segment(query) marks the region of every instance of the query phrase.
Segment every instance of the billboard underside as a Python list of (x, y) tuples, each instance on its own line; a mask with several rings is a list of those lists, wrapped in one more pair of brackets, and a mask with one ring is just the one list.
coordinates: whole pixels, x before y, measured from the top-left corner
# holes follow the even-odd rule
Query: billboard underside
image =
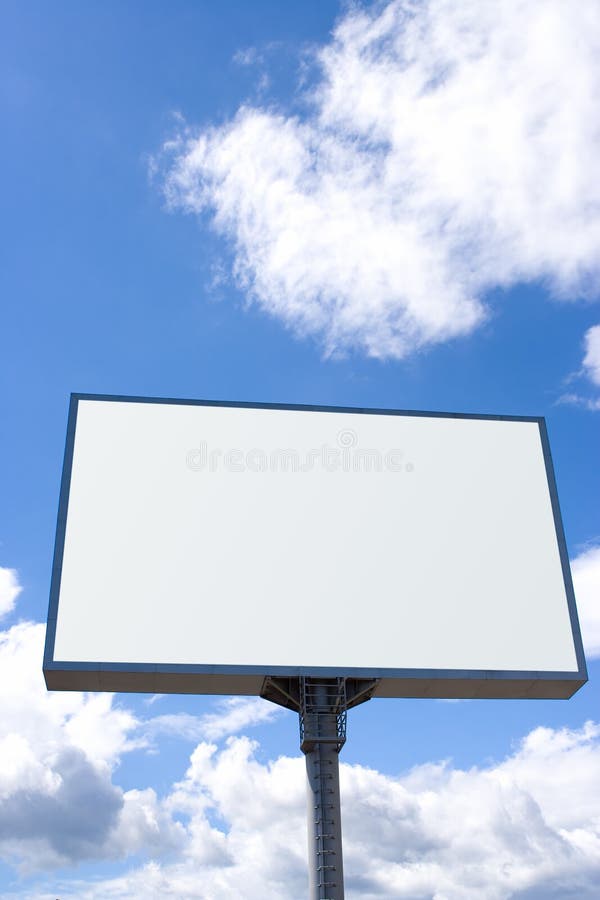
[[(477, 673), (468, 672), (463, 679), (434, 672), (430, 678), (420, 678), (412, 675), (404, 678), (387, 677), (376, 670), (370, 675), (363, 670), (343, 671), (342, 675), (382, 679), (371, 695), (376, 698), (500, 699), (569, 699), (585, 682), (587, 678), (578, 676), (571, 678), (564, 673), (554, 678), (548, 678), (546, 672), (529, 679), (516, 678), (511, 675), (500, 679), (497, 672), (490, 672), (488, 677), (479, 677)], [(157, 671), (153, 672), (150, 667), (143, 671), (114, 671), (109, 668), (84, 671), (79, 668), (62, 669), (58, 667), (44, 670), (48, 690), (62, 690), (222, 695), (261, 696), (265, 678), (261, 676), (242, 675), (180, 674)], [(294, 669), (279, 673), (271, 672), (270, 677), (283, 674), (297, 676), (302, 674), (327, 677), (339, 675), (339, 670), (302, 670)]]
[(335, 675), (381, 679), (375, 696), (506, 697), (568, 697), (587, 679), (543, 420), (385, 411), (151, 400), (78, 395), (72, 401), (62, 489), (44, 671), (49, 688), (196, 693), (259, 694), (266, 676)]

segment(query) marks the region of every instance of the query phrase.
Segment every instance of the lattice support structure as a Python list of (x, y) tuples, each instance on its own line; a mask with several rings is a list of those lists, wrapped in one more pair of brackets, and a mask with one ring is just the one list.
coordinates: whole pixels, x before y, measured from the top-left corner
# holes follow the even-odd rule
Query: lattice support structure
[(306, 760), (309, 868), (309, 900), (344, 900), (344, 890), (339, 765), (338, 755), (346, 739), (347, 709), (369, 700), (379, 681), (364, 681), (340, 677), (334, 678), (266, 678), (262, 692), (264, 698), (298, 711), (300, 724), (300, 744)]

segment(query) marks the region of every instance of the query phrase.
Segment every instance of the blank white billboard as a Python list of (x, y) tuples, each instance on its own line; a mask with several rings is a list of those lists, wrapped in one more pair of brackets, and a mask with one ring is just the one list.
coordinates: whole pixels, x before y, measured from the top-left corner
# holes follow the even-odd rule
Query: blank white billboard
[(172, 401), (75, 395), (72, 401), (62, 487), (44, 672), (48, 686), (58, 688), (259, 694), (265, 676), (338, 675), (380, 679), (377, 696), (569, 696), (587, 679), (544, 425), (541, 419), (326, 408)]

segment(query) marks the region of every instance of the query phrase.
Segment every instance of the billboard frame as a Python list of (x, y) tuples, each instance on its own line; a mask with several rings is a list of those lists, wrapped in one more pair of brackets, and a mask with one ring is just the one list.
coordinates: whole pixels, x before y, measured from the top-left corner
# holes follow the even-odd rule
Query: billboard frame
[[(573, 588), (568, 555), (546, 425), (544, 417), (376, 408), (149, 397), (82, 393), (72, 393), (70, 401), (66, 442), (61, 482), (43, 668), (48, 689), (162, 693), (229, 694), (261, 695), (265, 679), (309, 677), (326, 678), (341, 677), (379, 681), (374, 697), (504, 698), (569, 698), (587, 681), (587, 672)], [(117, 663), (60, 661), (54, 658), (54, 651), (78, 408), (79, 401), (92, 401), (276, 410), (434, 418), (526, 422), (538, 425), (578, 671), (542, 671), (370, 668), (308, 667)]]

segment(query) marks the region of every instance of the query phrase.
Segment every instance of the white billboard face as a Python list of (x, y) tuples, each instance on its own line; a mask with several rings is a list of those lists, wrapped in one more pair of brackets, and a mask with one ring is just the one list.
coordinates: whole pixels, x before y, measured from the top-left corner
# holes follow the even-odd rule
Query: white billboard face
[(259, 694), (265, 676), (330, 674), (381, 679), (377, 693), (382, 696), (570, 696), (587, 678), (542, 420), (99, 398), (83, 396), (73, 399), (62, 490), (45, 668), (48, 687)]

